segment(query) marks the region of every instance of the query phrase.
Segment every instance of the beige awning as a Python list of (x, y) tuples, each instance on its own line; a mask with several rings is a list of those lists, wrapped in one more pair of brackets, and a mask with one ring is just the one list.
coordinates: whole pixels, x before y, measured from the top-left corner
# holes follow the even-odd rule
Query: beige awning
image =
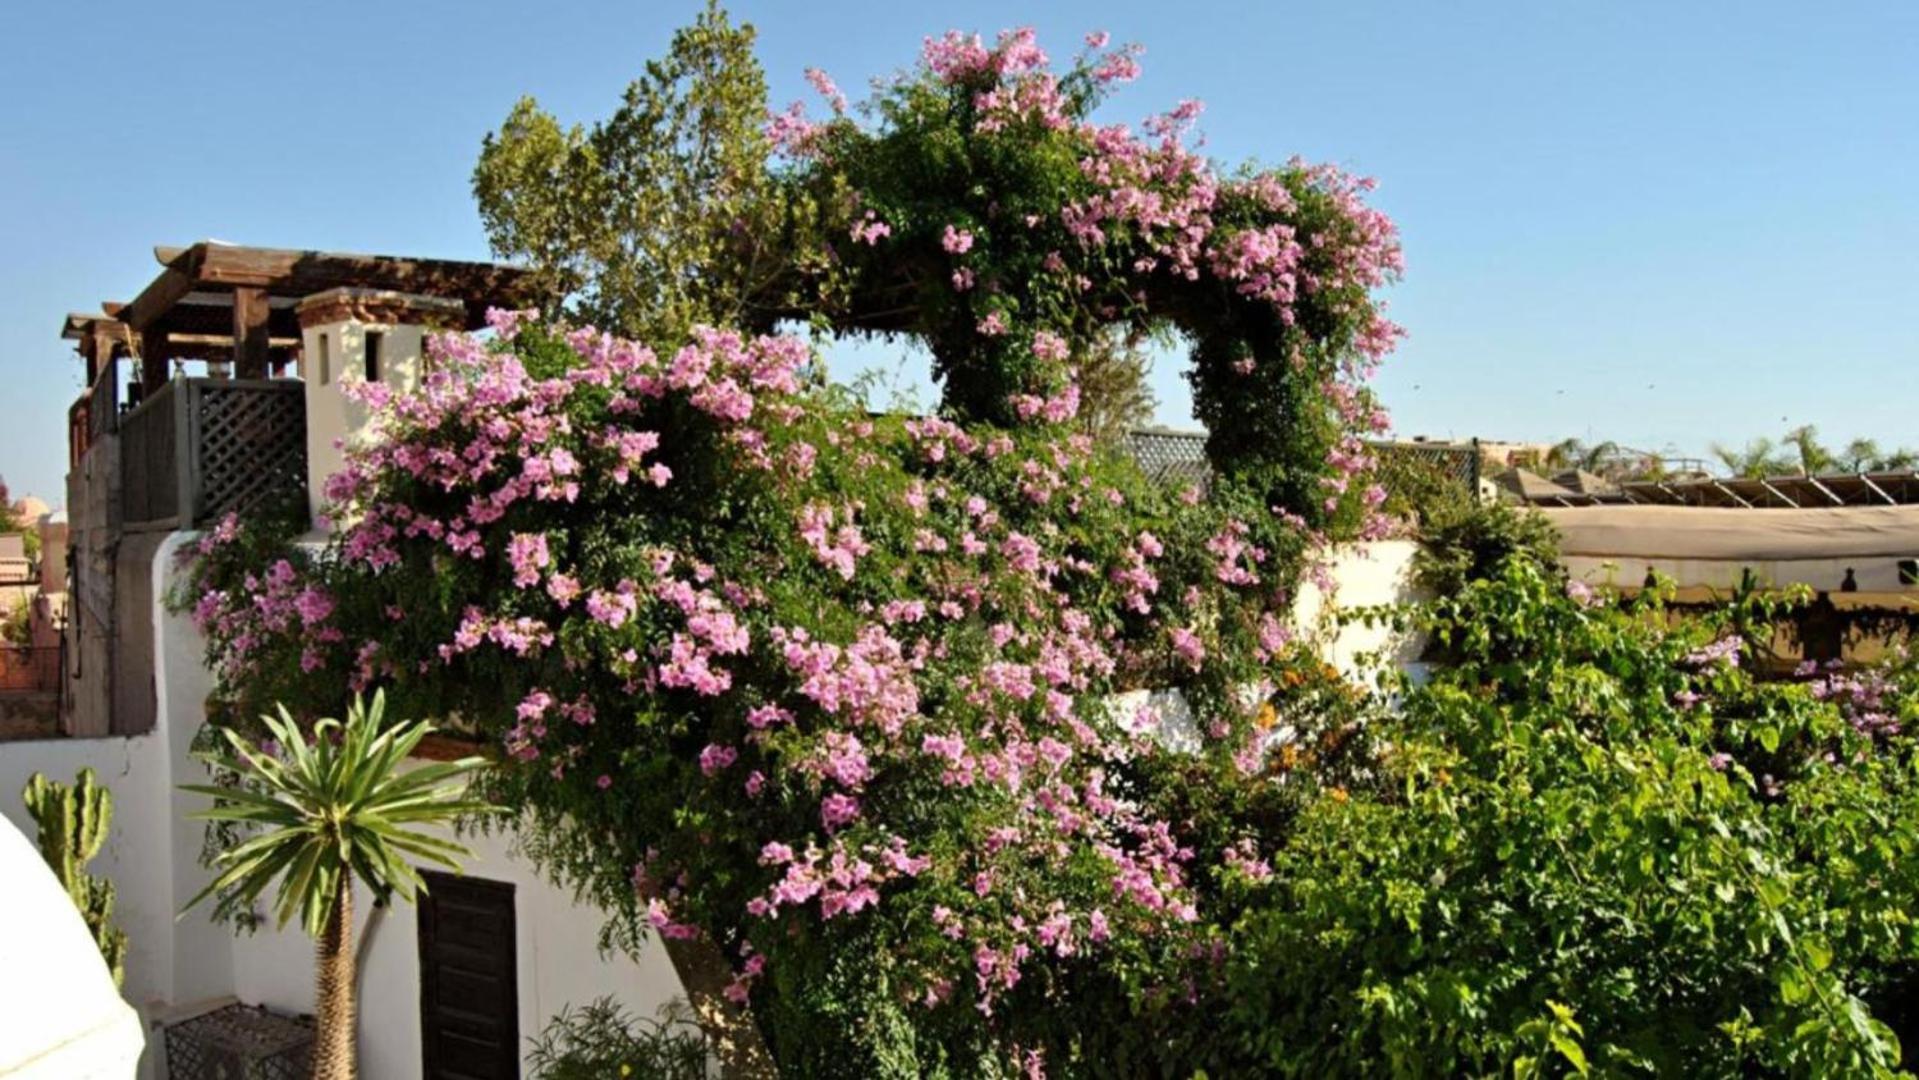
[(1862, 558), (1919, 558), (1919, 505), (1842, 507), (1819, 509), (1758, 509), (1630, 505), (1605, 505), (1540, 509), (1561, 534), (1563, 555), (1593, 558), (1723, 560), (1749, 562)]

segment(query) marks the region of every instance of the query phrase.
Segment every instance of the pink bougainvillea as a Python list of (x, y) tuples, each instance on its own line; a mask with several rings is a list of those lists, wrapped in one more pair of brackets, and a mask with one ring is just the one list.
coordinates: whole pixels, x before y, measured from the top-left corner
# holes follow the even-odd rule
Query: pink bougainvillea
[[(1368, 295), (1399, 268), (1392, 226), (1359, 200), (1366, 185), (1314, 166), (1222, 178), (1188, 139), (1199, 106), (1188, 102), (1137, 130), (1087, 120), (1091, 91), (1137, 74), (1137, 49), (1095, 50), (1062, 75), (1025, 29), (988, 45), (972, 34), (928, 39), (915, 87), (964, 106), (965, 138), (1038, 148), (1063, 180), (1054, 206), (910, 205), (848, 158), (888, 132), (862, 132), (825, 76), (810, 74), (835, 116), (817, 126), (795, 110), (772, 118), (768, 135), (799, 164), (833, 176), (831, 255), (843, 273), (918, 264), (946, 374), (949, 412), (877, 419), (823, 385), (805, 340), (701, 327), (682, 342), (642, 343), (524, 313), (495, 313), (493, 338), (436, 338), (419, 390), (367, 399), (383, 439), (354, 449), (326, 488), (335, 528), (325, 556), (211, 579), (195, 610), (233, 696), (382, 684), (399, 704), (451, 716), (501, 750), (497, 787), (552, 868), (640, 927), (725, 948), (736, 969), (728, 996), (750, 1002), (830, 926), (875, 934), (899, 1000), (1014, 1022), (1007, 1000), (1154, 960), (1128, 992), (1142, 1008), (1178, 1001), (1214, 964), (1208, 893), (1225, 872), (1256, 876), (1263, 855), (1248, 829), (1198, 824), (1194, 785), (1261, 785), (1256, 699), (1297, 657), (1285, 619), (1301, 560), (1338, 531), (1325, 505), (1373, 507), (1358, 429), (1378, 420), (1361, 383), (1396, 336)], [(1070, 362), (1147, 290), (1193, 319), (1214, 314), (1258, 348), (1246, 357), (1197, 349), (1204, 402), (1237, 385), (1251, 420), (1228, 408), (1208, 483), (1165, 487), (1075, 427), (1083, 402)], [(1196, 712), (1199, 752), (1176, 763), (1121, 693), (1180, 685)], [(1280, 398), (1314, 409), (1283, 475), (1266, 449), (1241, 461)], [(211, 564), (242, 543), (224, 524), (201, 547)]]

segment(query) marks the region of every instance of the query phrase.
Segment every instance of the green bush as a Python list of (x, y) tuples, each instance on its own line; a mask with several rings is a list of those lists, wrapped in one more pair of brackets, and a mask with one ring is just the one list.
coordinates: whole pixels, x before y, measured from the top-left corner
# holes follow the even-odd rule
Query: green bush
[(1496, 503), (1488, 504), (1460, 500), (1435, 503), (1421, 530), (1421, 548), (1413, 568), (1419, 584), (1437, 596), (1457, 595), (1471, 581), (1498, 576), (1507, 562), (1521, 557), (1542, 566), (1552, 563), (1558, 551), (1558, 536), (1543, 514)]
[(670, 1002), (655, 1018), (634, 1017), (610, 998), (601, 998), (581, 1008), (563, 1008), (532, 1043), (529, 1052), (533, 1080), (603, 1080), (620, 1077), (635, 1080), (701, 1080), (706, 1076), (707, 1050), (704, 1038), (683, 1001)]
[[(1907, 675), (1826, 676), (1809, 684), (1757, 684), (1739, 664), (1744, 642), (1726, 627), (1765, 619), (1763, 609), (1675, 625), (1654, 596), (1624, 604), (1567, 592), (1557, 571), (1525, 558), (1499, 558), (1497, 578), (1471, 581), (1423, 615), (1427, 630), (1446, 642), (1451, 661), (1372, 726), (1379, 765), (1373, 784), (1320, 797), (1302, 812), (1266, 884), (1253, 887), (1228, 965), (1228, 1046), (1237, 1070), (1313, 1076), (1600, 1072), (1609, 1075), (1885, 1075), (1900, 1066), (1900, 1041), (1885, 1020), (1909, 1024), (1911, 973), (1919, 948), (1908, 911), (1919, 888), (1919, 796), (1912, 742), (1899, 729), (1915, 717)], [(1511, 517), (1495, 513), (1494, 541), (1483, 553), (1515, 536)]]

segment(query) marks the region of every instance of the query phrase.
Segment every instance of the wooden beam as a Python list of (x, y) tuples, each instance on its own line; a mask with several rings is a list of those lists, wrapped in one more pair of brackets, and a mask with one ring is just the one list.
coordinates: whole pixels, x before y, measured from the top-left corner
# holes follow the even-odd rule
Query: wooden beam
[(116, 324), (95, 323), (89, 336), (90, 348), (82, 354), (86, 357), (87, 386), (91, 387), (102, 371), (112, 372), (115, 367), (116, 347), (125, 340), (124, 328)]
[(535, 299), (526, 270), (498, 264), (245, 247), (202, 242), (186, 249), (156, 248), (155, 255), (167, 268), (121, 312), (121, 320), (140, 332), (156, 324), (195, 289), (218, 291), (250, 287), (264, 290), (269, 297), (301, 298), (341, 286), (391, 290), (460, 300), (466, 306), (468, 329), (484, 325), (484, 311), (489, 306), (520, 306)]
[[(235, 311), (233, 305), (189, 302), (176, 305), (151, 324), (153, 328), (164, 329), (174, 336), (189, 335), (215, 335), (231, 337), (234, 329)], [(269, 307), (267, 317), (269, 335), (275, 337), (298, 337), (301, 331), (296, 311), (289, 307)]]
[(1830, 489), (1816, 477), (1809, 475), (1804, 478), (1810, 485), (1830, 499), (1835, 506), (1846, 506), (1845, 500)]
[(1875, 493), (1888, 505), (1895, 505), (1899, 503), (1868, 475), (1861, 473), (1859, 478), (1871, 491)]
[(194, 289), (194, 278), (190, 272), (173, 266), (164, 271), (127, 305), (121, 314), (122, 321), (137, 331), (144, 331)]
[(268, 299), (266, 291), (259, 287), (243, 287), (235, 289), (232, 317), (233, 360), (236, 378), (245, 379), (262, 379), (267, 377), (269, 360)]
[(1760, 483), (1766, 490), (1792, 508), (1801, 508), (1799, 503), (1767, 480), (1761, 478)]
[(1716, 479), (1710, 482), (1712, 488), (1731, 498), (1743, 508), (1752, 509), (1753, 504)]
[(170, 379), (171, 342), (166, 330), (154, 330), (143, 335), (141, 358), (141, 382), (143, 397), (157, 392)]
[(323, 252), (208, 245), (194, 249), (202, 253), (195, 263), (197, 280), (203, 284), (232, 286), (259, 285), (275, 295), (303, 297), (341, 286), (393, 290), (461, 300), (468, 305), (470, 327), (483, 326), (485, 306), (497, 305), (511, 306), (531, 299), (525, 270), (498, 264)]

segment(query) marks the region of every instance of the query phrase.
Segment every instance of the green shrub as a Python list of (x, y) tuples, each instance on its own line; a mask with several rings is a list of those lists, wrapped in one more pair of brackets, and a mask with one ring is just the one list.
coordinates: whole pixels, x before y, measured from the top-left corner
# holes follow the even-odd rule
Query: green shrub
[[(1745, 645), (1724, 628), (1768, 614), (1747, 610), (1674, 627), (1654, 596), (1625, 604), (1568, 594), (1557, 572), (1529, 560), (1497, 557), (1498, 577), (1474, 581), (1430, 606), (1426, 628), (1447, 641), (1452, 661), (1372, 727), (1380, 766), (1373, 785), (1321, 796), (1305, 809), (1238, 927), (1228, 975), (1229, 1046), (1237, 1068), (1287, 1075), (1434, 1075), (1590, 1071), (1613, 1075), (1883, 1075), (1900, 1065), (1900, 1041), (1884, 1020), (1905, 1018), (1918, 945), (1908, 912), (1919, 887), (1919, 795), (1912, 741), (1898, 730), (1915, 712), (1904, 675), (1829, 676), (1809, 684), (1758, 684), (1738, 664)], [(1506, 514), (1498, 518), (1483, 554), (1516, 535)]]
[(601, 998), (581, 1008), (563, 1008), (533, 1041), (528, 1054), (534, 1080), (605, 1080), (610, 1077), (637, 1080), (701, 1080), (706, 1076), (707, 1050), (703, 1036), (684, 1003), (677, 1000), (666, 1005), (655, 1018), (634, 1017), (610, 998)]
[(1497, 503), (1483, 504), (1461, 500), (1437, 503), (1421, 529), (1422, 547), (1413, 567), (1418, 583), (1438, 596), (1457, 595), (1470, 581), (1498, 577), (1506, 563), (1522, 558), (1542, 567), (1552, 564), (1558, 553), (1558, 534), (1542, 514)]

